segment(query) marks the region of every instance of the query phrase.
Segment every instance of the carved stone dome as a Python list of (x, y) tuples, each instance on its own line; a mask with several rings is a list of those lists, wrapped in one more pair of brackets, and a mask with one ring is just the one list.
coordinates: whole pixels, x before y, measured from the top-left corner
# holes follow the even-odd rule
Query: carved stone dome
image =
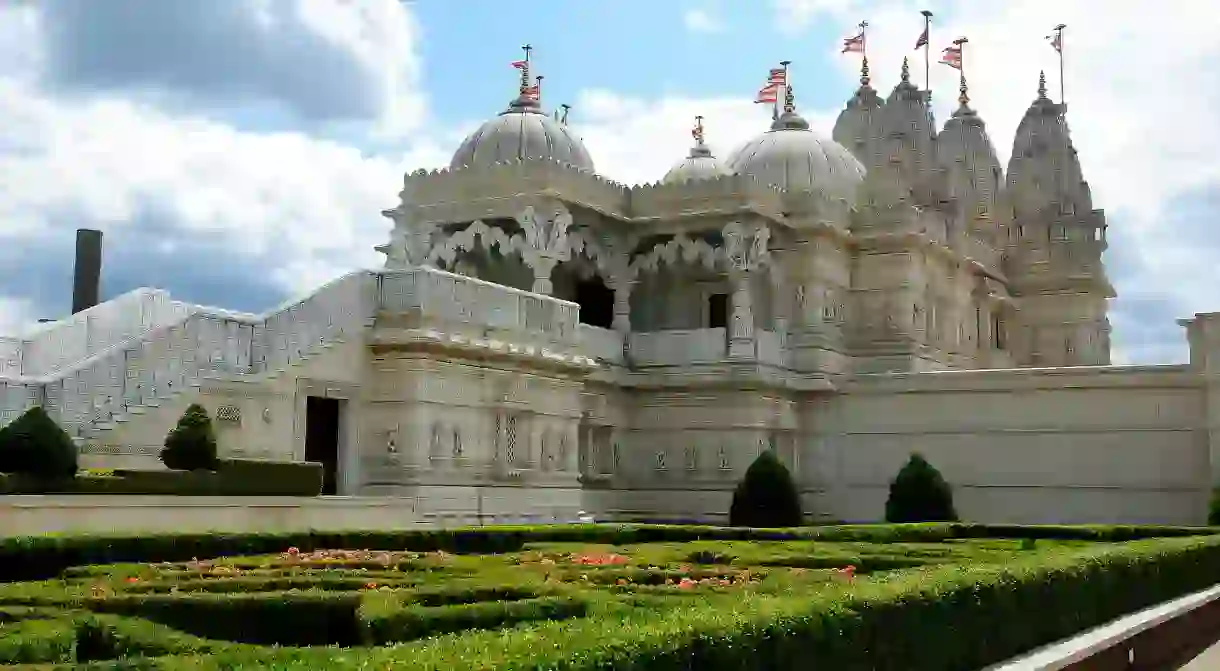
[(593, 161), (580, 139), (569, 128), (542, 111), (535, 99), (523, 95), (516, 100), (501, 114), (485, 123), (462, 142), (450, 162), (450, 168), (485, 166), (509, 161), (550, 159), (589, 171), (594, 171)]
[(662, 179), (662, 183), (671, 184), (697, 180), (713, 179), (732, 173), (719, 159), (714, 156), (709, 147), (703, 142), (701, 124), (696, 132), (696, 141), (688, 156), (669, 170)]
[(852, 200), (865, 175), (865, 168), (845, 147), (812, 131), (807, 121), (793, 111), (786, 111), (772, 124), (771, 129), (737, 149), (728, 161), (728, 167), (737, 174), (752, 176), (761, 183), (794, 192), (817, 192), (831, 198)]

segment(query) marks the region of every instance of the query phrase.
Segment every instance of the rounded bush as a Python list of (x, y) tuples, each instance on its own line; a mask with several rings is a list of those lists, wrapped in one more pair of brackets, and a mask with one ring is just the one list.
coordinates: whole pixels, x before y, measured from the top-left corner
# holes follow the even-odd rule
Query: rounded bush
[(764, 451), (747, 470), (742, 480), (735, 490), (730, 510), (730, 526), (769, 528), (801, 526), (803, 518), (798, 490), (788, 470), (771, 451)]
[(77, 448), (71, 437), (39, 405), (29, 409), (14, 421), (0, 430), (0, 472), (28, 475), (43, 480), (53, 480), (74, 477), (77, 471)]
[(192, 404), (186, 410), (175, 427), (167, 436), (160, 457), (165, 466), (174, 470), (216, 470), (218, 464), (217, 443), (211, 420), (205, 408), (197, 404)]
[(919, 454), (914, 453), (892, 482), (886, 504), (886, 521), (896, 523), (919, 522), (945, 522), (957, 520), (951, 488), (938, 470)]

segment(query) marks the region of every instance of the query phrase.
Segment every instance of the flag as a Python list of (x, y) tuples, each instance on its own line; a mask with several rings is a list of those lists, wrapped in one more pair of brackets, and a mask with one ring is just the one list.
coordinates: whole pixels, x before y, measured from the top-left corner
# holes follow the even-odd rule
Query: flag
[(780, 85), (778, 86), (786, 85), (786, 77), (787, 71), (783, 68), (774, 68), (770, 70), (768, 81), (768, 85)]
[(778, 100), (778, 93), (780, 86), (777, 84), (769, 84), (761, 89), (760, 89), (756, 97), (755, 103), (776, 103)]
[(961, 71), (962, 67), (962, 50), (960, 46), (951, 46), (944, 49), (940, 62)]
[(862, 32), (855, 36), (844, 39), (842, 53), (863, 53), (865, 46), (865, 34)]
[(918, 38), (914, 48), (918, 49), (925, 46), (929, 44), (929, 28), (925, 27), (923, 31)]
[(1050, 41), (1050, 45), (1054, 48), (1057, 53), (1062, 53), (1062, 34), (1057, 32), (1056, 34), (1047, 37)]
[(517, 60), (519, 61), (514, 61), (510, 64), (513, 68), (521, 70), (525, 68), (528, 64), (528, 61), (524, 60)]

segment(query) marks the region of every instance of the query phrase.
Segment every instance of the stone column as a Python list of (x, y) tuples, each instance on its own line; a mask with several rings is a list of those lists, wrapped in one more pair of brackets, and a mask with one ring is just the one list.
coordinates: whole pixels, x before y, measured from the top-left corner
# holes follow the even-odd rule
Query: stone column
[(631, 332), (630, 305), (630, 299), (636, 281), (630, 280), (615, 280), (610, 287), (614, 293), (613, 318), (612, 328), (625, 335)]
[(729, 328), (728, 358), (753, 358), (755, 354), (755, 329), (753, 303), (753, 280), (756, 270), (764, 266), (769, 257), (768, 246), (770, 231), (766, 226), (744, 224), (740, 222), (731, 222), (722, 229), (725, 242), (723, 259), (727, 262), (732, 290), (732, 313)]
[(556, 266), (556, 262), (552, 259), (543, 258), (535, 261), (532, 267), (534, 275), (534, 280), (531, 289), (532, 293), (550, 295), (553, 291), (553, 283), (551, 277), (552, 272)]
[(735, 270), (730, 275), (732, 290), (732, 317), (730, 321), (728, 351), (729, 358), (752, 358), (755, 354), (755, 328), (753, 307), (752, 274), (749, 270)]

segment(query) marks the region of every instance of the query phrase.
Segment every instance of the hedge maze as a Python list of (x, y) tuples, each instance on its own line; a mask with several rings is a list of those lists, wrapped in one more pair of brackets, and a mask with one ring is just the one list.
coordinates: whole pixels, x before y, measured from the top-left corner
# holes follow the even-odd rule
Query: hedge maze
[(694, 527), (582, 525), (411, 533), (6, 539), (0, 547), (0, 576), (27, 579), (0, 584), (0, 667), (29, 663), (48, 668), (145, 669), (530, 669), (977, 669), (1138, 608), (1205, 587), (1220, 574), (1220, 538), (1207, 529), (1115, 527), (990, 527), (937, 524), (815, 528), (772, 531)]

